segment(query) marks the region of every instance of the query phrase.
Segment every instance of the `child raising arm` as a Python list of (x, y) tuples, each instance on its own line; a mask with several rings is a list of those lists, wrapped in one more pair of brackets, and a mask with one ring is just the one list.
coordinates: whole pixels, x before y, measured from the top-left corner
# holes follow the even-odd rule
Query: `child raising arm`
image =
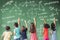
[(36, 30), (36, 18), (34, 18), (34, 22), (32, 24), (31, 22), (30, 29), (30, 40), (38, 40)]
[(56, 40), (56, 20), (55, 17), (53, 23), (51, 23), (51, 31), (52, 37), (51, 38), (52, 40)]
[(23, 39), (20, 40), (27, 40), (27, 30), (28, 28), (26, 20), (24, 21), (26, 26), (27, 27), (23, 26), (22, 26), (20, 34), (21, 34), (21, 38)]

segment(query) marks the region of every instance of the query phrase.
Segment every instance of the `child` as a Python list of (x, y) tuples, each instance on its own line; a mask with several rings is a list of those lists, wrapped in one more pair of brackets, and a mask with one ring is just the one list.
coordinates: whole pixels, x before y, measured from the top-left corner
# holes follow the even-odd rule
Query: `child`
[(6, 26), (6, 30), (7, 31), (3, 32), (2, 38), (3, 36), (3, 40), (11, 40), (12, 31), (11, 33), (10, 28), (9, 26)]
[(51, 32), (52, 36), (52, 40), (56, 40), (56, 21), (54, 17), (54, 21), (51, 25), (51, 29), (52, 31)]
[(26, 27), (22, 26), (20, 34), (21, 34), (22, 40), (27, 40), (27, 24), (25, 20)]
[(34, 23), (31, 23), (30, 30), (30, 40), (39, 40), (37, 39), (36, 28), (36, 19), (34, 17)]
[(19, 25), (20, 21), (19, 17), (18, 19), (18, 23), (15, 23), (14, 26), (15, 26), (14, 33), (14, 40), (20, 40), (20, 29), (18, 25)]
[(44, 21), (44, 25), (43, 32), (44, 30), (43, 34), (44, 40), (49, 40), (48, 31), (49, 26), (50, 28), (49, 24), (46, 23), (45, 18)]

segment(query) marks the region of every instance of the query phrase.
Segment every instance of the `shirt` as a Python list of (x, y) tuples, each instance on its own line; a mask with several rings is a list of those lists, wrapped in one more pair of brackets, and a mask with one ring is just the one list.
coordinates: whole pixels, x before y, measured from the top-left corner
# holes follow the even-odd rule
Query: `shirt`
[(44, 28), (44, 37), (48, 37), (48, 28)]
[(24, 31), (20, 32), (22, 39), (27, 39), (27, 28), (25, 28)]
[(20, 38), (20, 27), (19, 29), (18, 27), (14, 29), (14, 35), (15, 33), (14, 38), (15, 39)]
[(2, 34), (3, 38), (4, 36), (3, 40), (10, 40), (12, 33), (11, 31), (7, 31), (3, 32), (3, 36)]

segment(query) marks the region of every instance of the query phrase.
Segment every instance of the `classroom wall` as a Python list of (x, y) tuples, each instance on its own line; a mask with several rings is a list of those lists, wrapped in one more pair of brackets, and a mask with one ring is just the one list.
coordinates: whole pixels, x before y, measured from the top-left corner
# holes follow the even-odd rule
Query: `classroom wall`
[[(59, 18), (60, 14), (59, 15), (60, 11), (60, 7), (59, 3), (60, 3), (58, 0), (13, 0), (9, 1), (11, 0), (7, 1), (9, 0), (4, 0), (4, 3), (3, 0), (1, 0), (0, 13), (0, 19), (1, 17), (0, 22), (0, 40), (1, 40), (1, 36), (2, 34), (5, 30), (6, 25), (9, 25), (11, 28), (12, 33), (14, 28), (14, 23), (17, 22), (18, 17), (20, 17), (20, 21), (21, 21), (20, 27), (24, 25), (25, 27), (24, 20), (26, 20), (28, 24), (28, 28), (30, 28), (30, 23), (33, 22), (33, 18), (36, 17), (37, 23), (36, 27), (37, 31), (38, 40), (43, 40), (43, 34), (41, 33), (43, 33), (42, 29), (43, 31), (43, 27), (44, 21), (43, 23), (43, 18), (44, 18), (48, 19), (46, 20), (48, 24), (51, 24), (53, 22), (53, 18), (56, 17), (57, 27), (56, 25), (57, 35), (57, 40), (60, 40), (59, 36), (60, 38), (59, 32), (60, 34), (59, 29), (60, 31), (60, 24), (59, 26), (60, 22), (59, 19), (60, 21), (60, 16)], [(29, 40), (30, 36), (29, 30), (27, 33), (29, 33), (27, 35), (29, 36), (28, 39)], [(50, 31), (51, 31), (49, 28), (49, 37), (51, 38)], [(13, 35), (11, 39), (13, 40)], [(50, 40), (51, 40), (52, 39), (50, 39)]]

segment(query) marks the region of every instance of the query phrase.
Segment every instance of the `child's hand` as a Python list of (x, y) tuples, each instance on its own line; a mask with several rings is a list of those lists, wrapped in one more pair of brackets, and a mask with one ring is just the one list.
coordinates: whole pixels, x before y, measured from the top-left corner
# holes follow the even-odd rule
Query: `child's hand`
[(23, 21), (26, 23), (26, 20)]
[(36, 21), (36, 18), (33, 19)]
[(34, 18), (34, 23), (36, 27), (36, 18)]
[(18, 18), (18, 24), (20, 24), (20, 18)]
[(18, 18), (19, 23), (20, 22), (20, 18)]
[(56, 27), (56, 18), (54, 16), (54, 23)]
[(26, 20), (24, 20), (25, 24), (26, 24), (26, 28), (28, 28)]
[(46, 25), (46, 19), (44, 17), (44, 22)]
[(52, 31), (50, 33), (52, 36)]

